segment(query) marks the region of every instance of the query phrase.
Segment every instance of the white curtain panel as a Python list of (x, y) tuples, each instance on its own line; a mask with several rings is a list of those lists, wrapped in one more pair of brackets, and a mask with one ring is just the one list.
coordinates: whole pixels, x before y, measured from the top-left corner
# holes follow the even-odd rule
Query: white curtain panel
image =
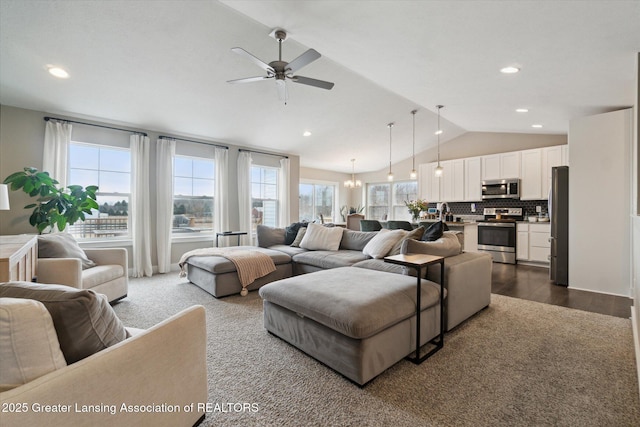
[(171, 240), (173, 221), (173, 185), (175, 146), (175, 140), (171, 139), (162, 138), (157, 140), (156, 151), (156, 176), (157, 206), (156, 237), (158, 264), (158, 273), (169, 273), (171, 266)]
[(280, 160), (278, 197), (279, 199), (279, 227), (287, 227), (290, 223), (290, 206), (289, 202), (290, 198), (290, 161), (287, 157)]
[(247, 236), (241, 236), (241, 245), (251, 245), (252, 243), (251, 229), (252, 225), (251, 218), (252, 201), (251, 192), (251, 184), (250, 179), (252, 159), (250, 152), (240, 151), (238, 157), (237, 165), (238, 185), (239, 224), (239, 231), (247, 231)]
[(71, 139), (72, 127), (71, 123), (48, 120), (45, 125), (44, 151), (43, 154), (43, 166), (42, 171), (49, 172), (50, 176), (57, 180), (62, 188), (67, 187), (67, 178), (68, 152)]
[(215, 173), (214, 226), (214, 232), (221, 232), (229, 230), (228, 205), (228, 149), (225, 148), (215, 147)]
[(132, 273), (133, 277), (152, 276), (151, 247), (150, 207), (149, 180), (149, 163), (150, 143), (148, 137), (138, 134), (130, 136), (130, 143), (132, 163), (132, 189), (130, 217), (131, 221), (131, 230), (133, 241), (133, 258)]

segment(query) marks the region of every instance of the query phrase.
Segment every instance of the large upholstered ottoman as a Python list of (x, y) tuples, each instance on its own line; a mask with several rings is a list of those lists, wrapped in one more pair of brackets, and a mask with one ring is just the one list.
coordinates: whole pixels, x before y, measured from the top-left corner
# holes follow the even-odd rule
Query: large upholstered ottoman
[[(189, 281), (203, 289), (217, 298), (239, 293), (243, 289), (239, 280), (236, 268), (232, 261), (220, 256), (192, 256), (187, 259), (187, 276)], [(283, 252), (269, 249), (250, 246), (247, 250), (257, 251), (265, 254), (271, 257), (274, 262), (276, 270), (263, 277), (257, 279), (246, 288), (250, 291), (255, 290), (268, 283), (288, 277), (292, 275), (291, 257)]]
[[(264, 326), (270, 332), (291, 344), (360, 385), (365, 384), (415, 350), (416, 330), (416, 278), (392, 273), (351, 267), (343, 267), (293, 277), (268, 284), (258, 291), (264, 302)], [(440, 323), (439, 284), (423, 280), (421, 299), (421, 344), (425, 344), (440, 334)]]

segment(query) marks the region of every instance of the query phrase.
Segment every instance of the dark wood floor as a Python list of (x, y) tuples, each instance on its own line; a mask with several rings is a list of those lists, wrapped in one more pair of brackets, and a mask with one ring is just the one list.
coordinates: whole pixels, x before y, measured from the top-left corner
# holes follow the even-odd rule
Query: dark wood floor
[(549, 270), (545, 268), (522, 265), (516, 265), (493, 263), (492, 292), (497, 294), (571, 308), (629, 319), (631, 313), (630, 308), (633, 301), (629, 298), (571, 289), (551, 283), (549, 279)]

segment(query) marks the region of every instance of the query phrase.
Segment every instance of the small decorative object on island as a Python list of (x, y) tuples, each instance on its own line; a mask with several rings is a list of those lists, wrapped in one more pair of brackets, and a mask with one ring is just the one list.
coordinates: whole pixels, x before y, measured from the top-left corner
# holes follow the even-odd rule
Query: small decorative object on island
[(85, 221), (85, 214), (91, 214), (92, 210), (99, 208), (96, 199), (97, 186), (88, 186), (84, 188), (78, 185), (70, 185), (63, 189), (57, 187), (58, 181), (50, 177), (49, 172), (39, 172), (36, 168), (25, 167), (23, 171), (11, 174), (4, 180), (4, 184), (9, 184), (12, 191), (21, 189), (31, 197), (37, 197), (36, 202), (23, 207), (27, 209), (34, 208), (29, 220), (30, 224), (36, 227), (40, 235), (47, 229), (50, 233), (56, 227), (62, 232), (67, 225), (71, 225), (80, 220)]
[(422, 200), (418, 199), (419, 200), (405, 201), (405, 204), (412, 216), (412, 219), (414, 222), (418, 220), (422, 211), (426, 212), (428, 208), (428, 203), (426, 200)]

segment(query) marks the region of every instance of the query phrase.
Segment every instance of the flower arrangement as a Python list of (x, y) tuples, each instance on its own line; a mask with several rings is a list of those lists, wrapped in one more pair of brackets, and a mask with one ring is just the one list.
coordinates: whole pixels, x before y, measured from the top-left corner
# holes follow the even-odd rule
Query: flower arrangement
[(416, 199), (418, 200), (405, 201), (405, 205), (407, 206), (408, 210), (411, 214), (414, 221), (418, 219), (421, 211), (427, 211), (428, 207), (428, 202), (425, 200)]

